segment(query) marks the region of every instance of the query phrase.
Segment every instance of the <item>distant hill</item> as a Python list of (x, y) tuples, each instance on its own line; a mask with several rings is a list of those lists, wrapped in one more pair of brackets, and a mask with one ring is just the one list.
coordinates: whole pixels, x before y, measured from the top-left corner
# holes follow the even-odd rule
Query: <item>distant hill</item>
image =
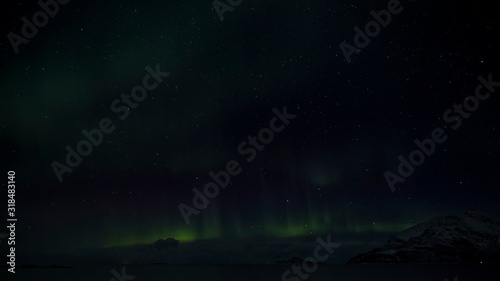
[(424, 223), (419, 224), (391, 237), (383, 247), (357, 256), (348, 261), (348, 263), (468, 263), (491, 262), (500, 262), (500, 220), (478, 210), (470, 210), (457, 215), (449, 215), (436, 218)]

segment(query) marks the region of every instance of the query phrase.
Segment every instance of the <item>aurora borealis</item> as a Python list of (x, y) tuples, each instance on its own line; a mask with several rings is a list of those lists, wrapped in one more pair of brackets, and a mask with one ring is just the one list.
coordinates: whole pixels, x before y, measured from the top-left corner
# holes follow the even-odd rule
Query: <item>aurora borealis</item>
[[(476, 208), (499, 216), (500, 155), (498, 114), (498, 90), (463, 123), (407, 181), (397, 184), (395, 192), (390, 192), (383, 172), (397, 169), (399, 154), (408, 155), (414, 148), (413, 139), (426, 139), (434, 127), (443, 125), (442, 112), (474, 91), (478, 74), (500, 80), (498, 25), (494, 25), (495, 13), (485, 1), (467, 3), (400, 0), (405, 12), (393, 18), (391, 24), (348, 64), (338, 46), (345, 40), (352, 41), (353, 28), (371, 20), (369, 11), (387, 6), (387, 1), (295, 1), (245, 0), (221, 22), (210, 1), (83, 1), (71, 0), (16, 54), (6, 35), (10, 32), (21, 33), (23, 15), (29, 17), (41, 8), (33, 0), (4, 4), (0, 58), (0, 140), (1, 174), (14, 169), (17, 183), (18, 245), (19, 262), (43, 263), (51, 258), (102, 250), (148, 245), (160, 239), (175, 238), (182, 245), (219, 241), (267, 243), (271, 246), (329, 234), (344, 241), (383, 242), (388, 236), (436, 216)], [(211, 180), (209, 173), (223, 170), (229, 160), (237, 160), (242, 169), (208, 206), (186, 224), (177, 206), (182, 203), (192, 206), (193, 188), (201, 189)], [(67, 145), (74, 147), (84, 137), (80, 131), (95, 129), (103, 118), (110, 118), (115, 126), (80, 164), (60, 182), (51, 165), (55, 160), (64, 164)], [(297, 115), (250, 163), (238, 151), (239, 144), (269, 125), (274, 107)], [(169, 75), (125, 118), (119, 118), (110, 105), (143, 81), (147, 66), (158, 66)], [(0, 181), (2, 193), (7, 182), (5, 175)], [(0, 243), (2, 255), (7, 244)]]

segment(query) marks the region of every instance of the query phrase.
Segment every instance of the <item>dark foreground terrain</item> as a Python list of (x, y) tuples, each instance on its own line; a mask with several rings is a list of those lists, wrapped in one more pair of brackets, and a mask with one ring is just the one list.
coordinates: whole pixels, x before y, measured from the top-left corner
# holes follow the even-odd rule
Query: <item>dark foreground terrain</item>
[[(325, 281), (329, 280), (342, 281), (390, 281), (442, 281), (446, 279), (450, 281), (455, 279), (460, 281), (495, 280), (500, 274), (500, 264), (444, 264), (440, 265), (392, 264), (374, 264), (368, 265), (350, 264), (348, 265), (320, 265), (316, 271), (311, 273), (307, 280)], [(128, 280), (146, 281), (154, 281), (158, 280), (167, 281), (262, 281), (272, 280), (277, 281), (282, 280), (282, 274), (291, 267), (285, 265), (275, 266), (180, 266), (158, 265), (127, 265), (125, 269), (127, 275), (135, 277)], [(122, 265), (96, 266), (57, 269), (48, 268), (42, 269), (19, 269), (14, 278), (10, 278), (7, 280), (24, 280), (79, 281), (100, 280), (107, 281), (115, 278), (111, 272), (112, 268), (121, 273)], [(286, 280), (295, 281), (301, 280), (296, 276), (290, 274)], [(6, 275), (6, 271), (2, 271), (0, 275), (1, 279)]]

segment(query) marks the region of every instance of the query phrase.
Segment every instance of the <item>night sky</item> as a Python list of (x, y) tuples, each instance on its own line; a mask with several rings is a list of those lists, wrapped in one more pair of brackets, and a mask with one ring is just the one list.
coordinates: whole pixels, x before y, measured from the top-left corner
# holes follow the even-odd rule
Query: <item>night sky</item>
[[(20, 44), (16, 55), (7, 35), (11, 32), (22, 36), (23, 17), (30, 19), (40, 8), (35, 0), (1, 4), (0, 79), (0, 148), (2, 225), (6, 224), (8, 170), (16, 171), (16, 229), (18, 262), (41, 262), (40, 252), (47, 257), (88, 253), (92, 250), (146, 244), (171, 237), (186, 245), (211, 241), (260, 241), (272, 246), (275, 241), (332, 234), (334, 238), (357, 241), (384, 241), (392, 234), (434, 217), (475, 208), (500, 216), (500, 157), (499, 87), (454, 130), (457, 121), (446, 122), (442, 113), (475, 93), (479, 76), (500, 82), (499, 30), (496, 11), (488, 1), (401, 1), (402, 10), (348, 63), (339, 46), (344, 41), (352, 45), (356, 26), (364, 30), (365, 24), (373, 19), (369, 11), (387, 9), (387, 1), (311, 1), (245, 0), (220, 20), (210, 1), (72, 1), (60, 6), (57, 14), (26, 44)], [(397, 174), (400, 154), (406, 158), (416, 147), (414, 140), (425, 140), (439, 126), (448, 136), (404, 182), (397, 182), (393, 193), (384, 176), (385, 171)], [(201, 191), (212, 179), (208, 173), (223, 171), (232, 159), (242, 169), (198, 215), (191, 215), (186, 225), (178, 204), (193, 206), (193, 187)], [(60, 182), (53, 167), (54, 160), (66, 166), (67, 145), (76, 150), (79, 142), (86, 139), (82, 131), (96, 129), (105, 117), (114, 128), (72, 171), (64, 173)], [(295, 116), (272, 140), (255, 151), (255, 160), (237, 150), (242, 142), (249, 148), (249, 136), (257, 136), (283, 108)], [(143, 100), (122, 111), (113, 110), (111, 105), (124, 106), (121, 95), (130, 95), (132, 88), (142, 85), (148, 68), (170, 74), (148, 80), (158, 84)], [(0, 245), (4, 260), (7, 245), (4, 240)], [(275, 117), (277, 127), (284, 123)]]

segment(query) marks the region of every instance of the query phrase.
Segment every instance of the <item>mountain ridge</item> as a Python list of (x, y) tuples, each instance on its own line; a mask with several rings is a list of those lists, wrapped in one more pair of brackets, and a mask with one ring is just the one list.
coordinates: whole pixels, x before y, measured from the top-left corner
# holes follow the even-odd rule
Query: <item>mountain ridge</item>
[(348, 263), (461, 263), (500, 262), (500, 220), (480, 210), (472, 209), (462, 213), (438, 217), (409, 228), (395, 235), (391, 236), (384, 246), (356, 256), (349, 260)]

